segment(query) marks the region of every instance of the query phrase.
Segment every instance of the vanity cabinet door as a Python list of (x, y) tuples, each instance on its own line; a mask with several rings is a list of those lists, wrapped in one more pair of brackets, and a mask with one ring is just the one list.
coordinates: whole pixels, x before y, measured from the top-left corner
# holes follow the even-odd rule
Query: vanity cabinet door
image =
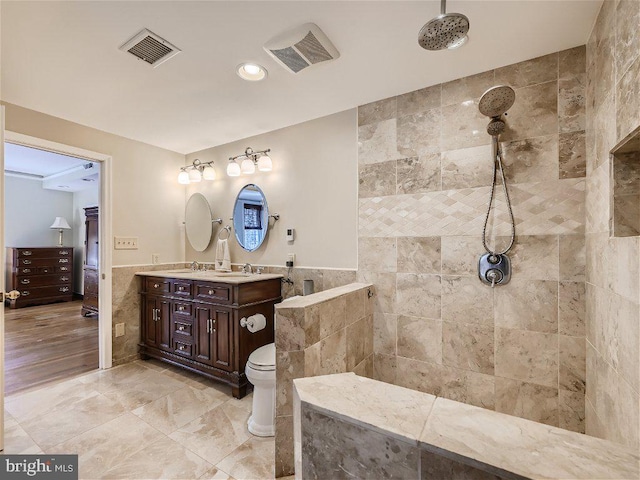
[(158, 348), (165, 350), (171, 350), (171, 345), (170, 339), (171, 333), (171, 318), (170, 314), (171, 310), (169, 300), (159, 297), (151, 297), (147, 296), (145, 301), (144, 316), (145, 335), (144, 342), (147, 346)]
[(228, 371), (232, 371), (232, 324), (231, 320), (232, 316), (231, 309), (223, 307), (211, 305), (200, 305), (195, 307), (196, 335), (196, 360), (203, 363)]

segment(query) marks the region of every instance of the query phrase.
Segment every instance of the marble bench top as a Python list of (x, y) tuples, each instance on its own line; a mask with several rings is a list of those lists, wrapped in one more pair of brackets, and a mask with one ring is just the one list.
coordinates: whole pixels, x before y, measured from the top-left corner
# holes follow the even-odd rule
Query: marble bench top
[(182, 269), (149, 271), (136, 272), (135, 275), (144, 276), (170, 278), (176, 278), (186, 280), (217, 282), (231, 284), (241, 284), (262, 281), (277, 278), (281, 278), (284, 276), (280, 274), (259, 273), (261, 274), (244, 274), (240, 272), (227, 273), (213, 270), (201, 271), (193, 271), (187, 268)]
[(294, 383), (297, 396), (301, 402), (316, 410), (351, 423), (380, 432), (424, 449), (491, 473), (509, 478), (550, 479), (638, 479), (640, 475), (640, 454), (619, 444), (512, 416), (358, 376), (352, 373), (295, 379)]
[(276, 309), (302, 308), (307, 307), (363, 289), (373, 287), (373, 284), (369, 283), (350, 283), (350, 284), (333, 288), (304, 296), (297, 296), (286, 299), (283, 303), (276, 305)]

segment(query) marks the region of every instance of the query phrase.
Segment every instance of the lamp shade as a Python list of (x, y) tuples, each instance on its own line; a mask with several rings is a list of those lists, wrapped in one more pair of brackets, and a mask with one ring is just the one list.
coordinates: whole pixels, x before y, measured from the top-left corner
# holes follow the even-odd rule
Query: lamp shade
[(194, 183), (201, 182), (202, 178), (200, 171), (194, 168), (194, 169), (189, 170), (188, 176), (190, 181), (190, 182)]
[(181, 170), (178, 176), (178, 183), (186, 185), (190, 183), (189, 175), (187, 171)]
[(206, 180), (215, 180), (216, 176), (215, 170), (214, 168), (210, 166), (206, 166), (203, 170), (202, 175), (203, 179)]
[(240, 166), (234, 161), (230, 161), (227, 167), (227, 175), (233, 177), (240, 176), (241, 172)]
[(67, 221), (64, 217), (56, 217), (54, 222), (53, 223), (50, 227), (52, 229), (71, 229)]
[(258, 161), (258, 170), (263, 171), (271, 171), (272, 169), (272, 161), (270, 157), (266, 154), (262, 156), (261, 156)]
[(253, 174), (255, 171), (255, 165), (252, 159), (248, 158), (246, 158), (242, 161), (241, 166), (241, 170), (243, 174)]

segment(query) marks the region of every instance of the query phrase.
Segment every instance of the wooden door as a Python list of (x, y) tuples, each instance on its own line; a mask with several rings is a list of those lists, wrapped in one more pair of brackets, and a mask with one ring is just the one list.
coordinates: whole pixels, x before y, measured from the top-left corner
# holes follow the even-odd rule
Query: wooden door
[(84, 208), (86, 217), (85, 225), (86, 229), (85, 246), (86, 244), (86, 255), (85, 264), (87, 267), (91, 267), (97, 269), (99, 264), (99, 230), (98, 207)]
[(210, 305), (199, 305), (195, 307), (194, 318), (195, 318), (196, 342), (196, 360), (209, 365), (213, 365), (214, 349), (213, 339), (211, 330), (214, 314), (213, 309), (214, 307)]
[(171, 302), (163, 298), (159, 298), (156, 300), (157, 316), (157, 320), (159, 344), (159, 348), (165, 350), (170, 351), (172, 350), (171, 345)]
[(156, 318), (156, 298), (147, 296), (143, 300), (144, 304), (143, 311), (143, 319), (142, 319), (144, 331), (144, 336), (143, 341), (147, 346), (152, 347), (159, 348), (160, 342), (158, 335), (158, 328)]
[(232, 367), (233, 343), (232, 320), (233, 317), (230, 309), (220, 307), (216, 307), (214, 313), (215, 313), (213, 325), (213, 366), (220, 368), (224, 370), (231, 371)]

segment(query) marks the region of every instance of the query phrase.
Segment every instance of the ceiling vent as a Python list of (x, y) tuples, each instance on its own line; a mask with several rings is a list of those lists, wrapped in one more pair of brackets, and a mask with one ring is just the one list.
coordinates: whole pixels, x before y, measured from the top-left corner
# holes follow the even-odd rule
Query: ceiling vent
[(272, 39), (264, 45), (264, 49), (268, 53), (281, 65), (289, 71), (293, 73), (298, 73), (308, 67), (327, 61), (337, 59), (340, 55), (338, 51), (321, 29), (316, 25), (312, 23), (308, 23), (286, 32)]
[(151, 65), (155, 68), (181, 52), (182, 51), (166, 40), (147, 29), (144, 29), (120, 47), (120, 50), (127, 52), (139, 59)]

